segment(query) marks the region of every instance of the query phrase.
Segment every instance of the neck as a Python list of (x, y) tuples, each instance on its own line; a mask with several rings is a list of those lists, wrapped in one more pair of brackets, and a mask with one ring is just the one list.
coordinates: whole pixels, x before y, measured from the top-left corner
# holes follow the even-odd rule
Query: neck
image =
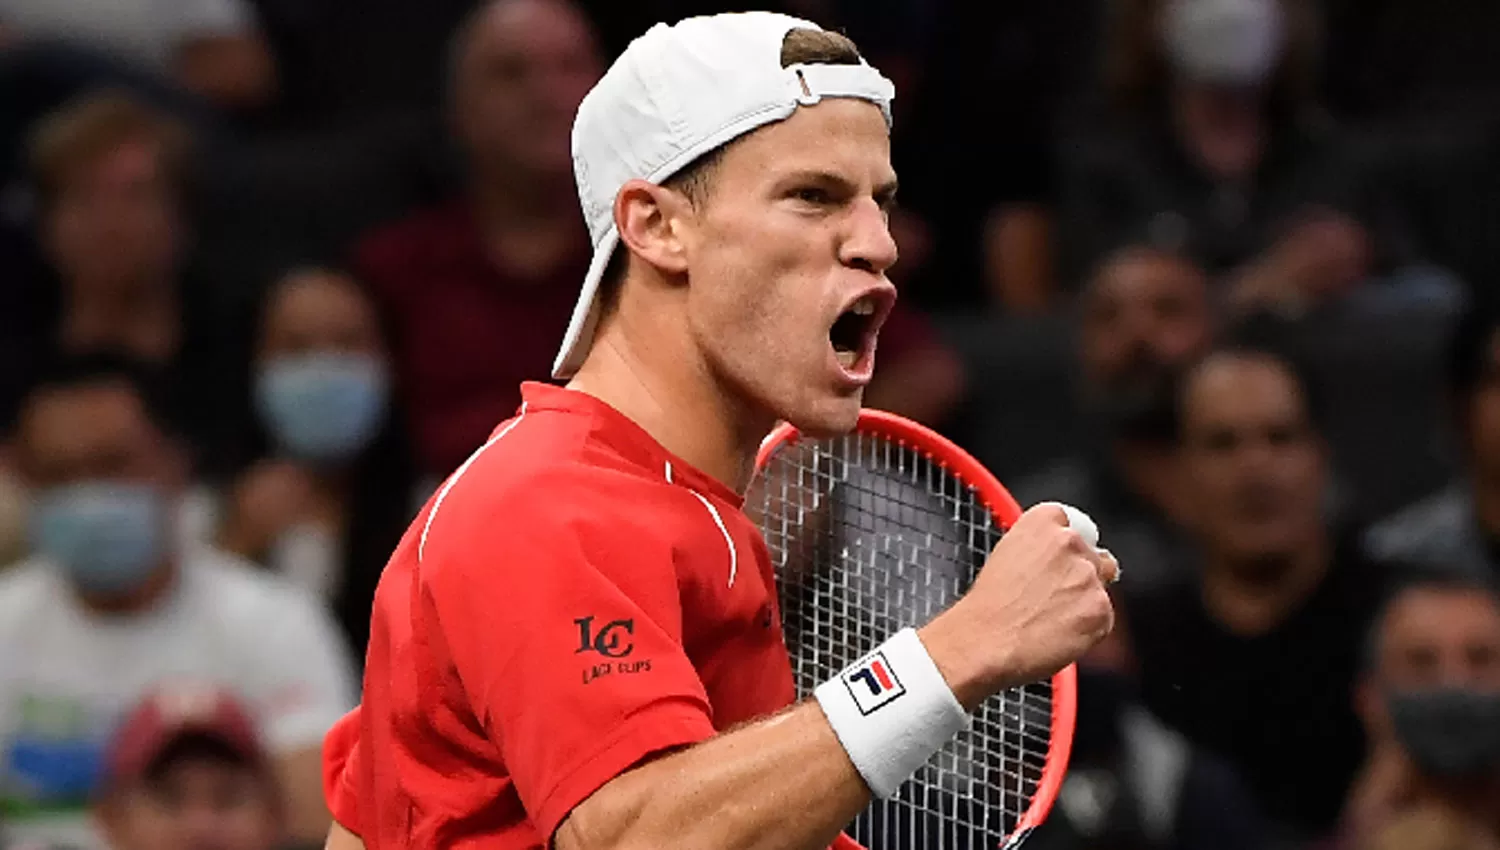
[(570, 191), (554, 181), (533, 176), (529, 179), (504, 179), (490, 174), (476, 181), (472, 197), (480, 237), (490, 261), (522, 278), (542, 278), (576, 256), (580, 248), (588, 246), (588, 238)]
[(1331, 566), (1331, 544), (1325, 532), (1320, 531), (1314, 539), (1296, 551), (1283, 556), (1285, 560), (1271, 569), (1256, 565), (1245, 565), (1222, 553), (1210, 554), (1203, 573), (1203, 601), (1212, 618), (1236, 634), (1251, 636), (1269, 632), (1286, 619), (1297, 607), (1314, 593)]
[(62, 337), (66, 343), (78, 346), (119, 345), (147, 360), (157, 361), (171, 358), (178, 341), (178, 307), (172, 286), (168, 281), (145, 278), (99, 286), (69, 286), (67, 309), (62, 328)]
[(600, 399), (632, 420), (668, 451), (742, 495), (750, 483), (759, 446), (774, 425), (775, 417), (755, 412), (726, 391), (699, 356), (693, 356), (686, 331), (662, 319), (681, 312), (661, 309), (639, 311), (647, 318), (634, 328), (630, 319), (620, 315), (602, 325), (587, 361), (567, 386)]
[(569, 179), (531, 172), (502, 164), (476, 164), (471, 183), (471, 195), (480, 221), (487, 228), (522, 229), (578, 219), (575, 199)]
[(162, 563), (142, 586), (129, 592), (117, 594), (96, 594), (81, 589), (77, 589), (77, 597), (84, 607), (92, 613), (105, 616), (122, 616), (142, 613), (158, 605), (174, 588), (178, 574), (177, 564), (173, 559)]
[(1249, 179), (1260, 161), (1264, 143), (1264, 129), (1258, 105), (1251, 95), (1233, 94), (1219, 94), (1205, 91), (1187, 90), (1179, 93), (1174, 102), (1174, 119), (1184, 140), (1184, 146), (1194, 160), (1216, 180), (1241, 181)]

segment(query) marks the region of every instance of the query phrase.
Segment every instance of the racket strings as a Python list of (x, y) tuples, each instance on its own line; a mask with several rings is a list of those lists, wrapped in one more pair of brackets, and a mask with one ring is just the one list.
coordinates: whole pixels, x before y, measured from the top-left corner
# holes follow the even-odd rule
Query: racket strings
[[(958, 600), (967, 590), (1003, 531), (972, 489), (927, 455), (883, 438), (856, 432), (845, 437), (787, 445), (778, 451), (762, 471), (748, 505), (758, 517), (778, 573), (782, 619), (799, 695), (805, 696), (900, 628), (924, 624)], [(997, 694), (975, 712), (972, 728), (954, 739), (905, 785), (896, 800), (876, 802), (851, 825), (850, 835), (870, 850), (997, 847), (1011, 834), (1035, 795), (1049, 748), (1052, 712), (1050, 683), (1041, 683)]]

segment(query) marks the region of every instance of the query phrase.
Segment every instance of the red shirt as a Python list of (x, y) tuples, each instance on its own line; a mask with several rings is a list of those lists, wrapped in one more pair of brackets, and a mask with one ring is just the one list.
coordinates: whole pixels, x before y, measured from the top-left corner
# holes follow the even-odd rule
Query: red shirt
[(523, 381), (547, 379), (589, 262), (591, 250), (581, 217), (578, 222), (579, 244), (574, 259), (538, 278), (526, 278), (493, 262), (483, 243), (469, 203), (457, 202), (416, 215), (374, 232), (357, 248), (355, 272), (369, 286), (385, 320), (413, 437), (426, 473), (445, 477), (484, 442), (496, 423), (511, 415), (521, 403), (518, 388)]
[(376, 597), (362, 705), (329, 733), (325, 748), (325, 787), (333, 815), (371, 848), (542, 848), (569, 812), (602, 785), (654, 753), (703, 740), (734, 724), (776, 712), (795, 698), (767, 549), (734, 492), (669, 454), (628, 418), (591, 396), (538, 383), (523, 386), (524, 405), (440, 489), (411, 526), (382, 577)]

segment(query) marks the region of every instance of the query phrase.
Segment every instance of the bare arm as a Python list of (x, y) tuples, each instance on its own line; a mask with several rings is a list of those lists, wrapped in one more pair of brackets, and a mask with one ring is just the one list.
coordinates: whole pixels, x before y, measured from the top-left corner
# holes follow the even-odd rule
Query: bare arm
[[(610, 781), (574, 809), (553, 837), (558, 850), (667, 850), (712, 847), (718, 850), (823, 850), (870, 800), (870, 790), (854, 767), (818, 704), (806, 701), (770, 719), (753, 723), (636, 768)], [(1018, 684), (1044, 678), (1081, 655), (1112, 629), (1113, 616), (1105, 586), (1118, 569), (1111, 559), (1102, 559), (1069, 530), (1060, 508), (1038, 508), (1028, 512), (1003, 539), (968, 595), (918, 632), (927, 651), (964, 709), (971, 711), (989, 695)]]
[(619, 776), (575, 809), (560, 827), (554, 841), (558, 850), (712, 847), (733, 850), (823, 850), (869, 801), (870, 793), (816, 703), (806, 703)]
[(327, 839), (323, 850), (365, 850), (362, 840), (336, 822), (334, 822), (329, 830)]
[(321, 772), (321, 746), (315, 746), (277, 756), (275, 765), (277, 777), (282, 790), (286, 837), (293, 842), (312, 844), (327, 832), (331, 818), (323, 799)]

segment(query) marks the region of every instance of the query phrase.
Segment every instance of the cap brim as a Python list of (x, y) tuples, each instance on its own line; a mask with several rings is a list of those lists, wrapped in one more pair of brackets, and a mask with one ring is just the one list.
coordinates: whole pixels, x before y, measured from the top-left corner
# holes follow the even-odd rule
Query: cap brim
[(619, 242), (619, 235), (612, 223), (596, 247), (560, 350), (554, 362), (553, 379), (564, 380), (572, 378), (584, 362), (591, 348), (600, 317), (599, 295), (602, 278), (609, 265), (610, 259)]

